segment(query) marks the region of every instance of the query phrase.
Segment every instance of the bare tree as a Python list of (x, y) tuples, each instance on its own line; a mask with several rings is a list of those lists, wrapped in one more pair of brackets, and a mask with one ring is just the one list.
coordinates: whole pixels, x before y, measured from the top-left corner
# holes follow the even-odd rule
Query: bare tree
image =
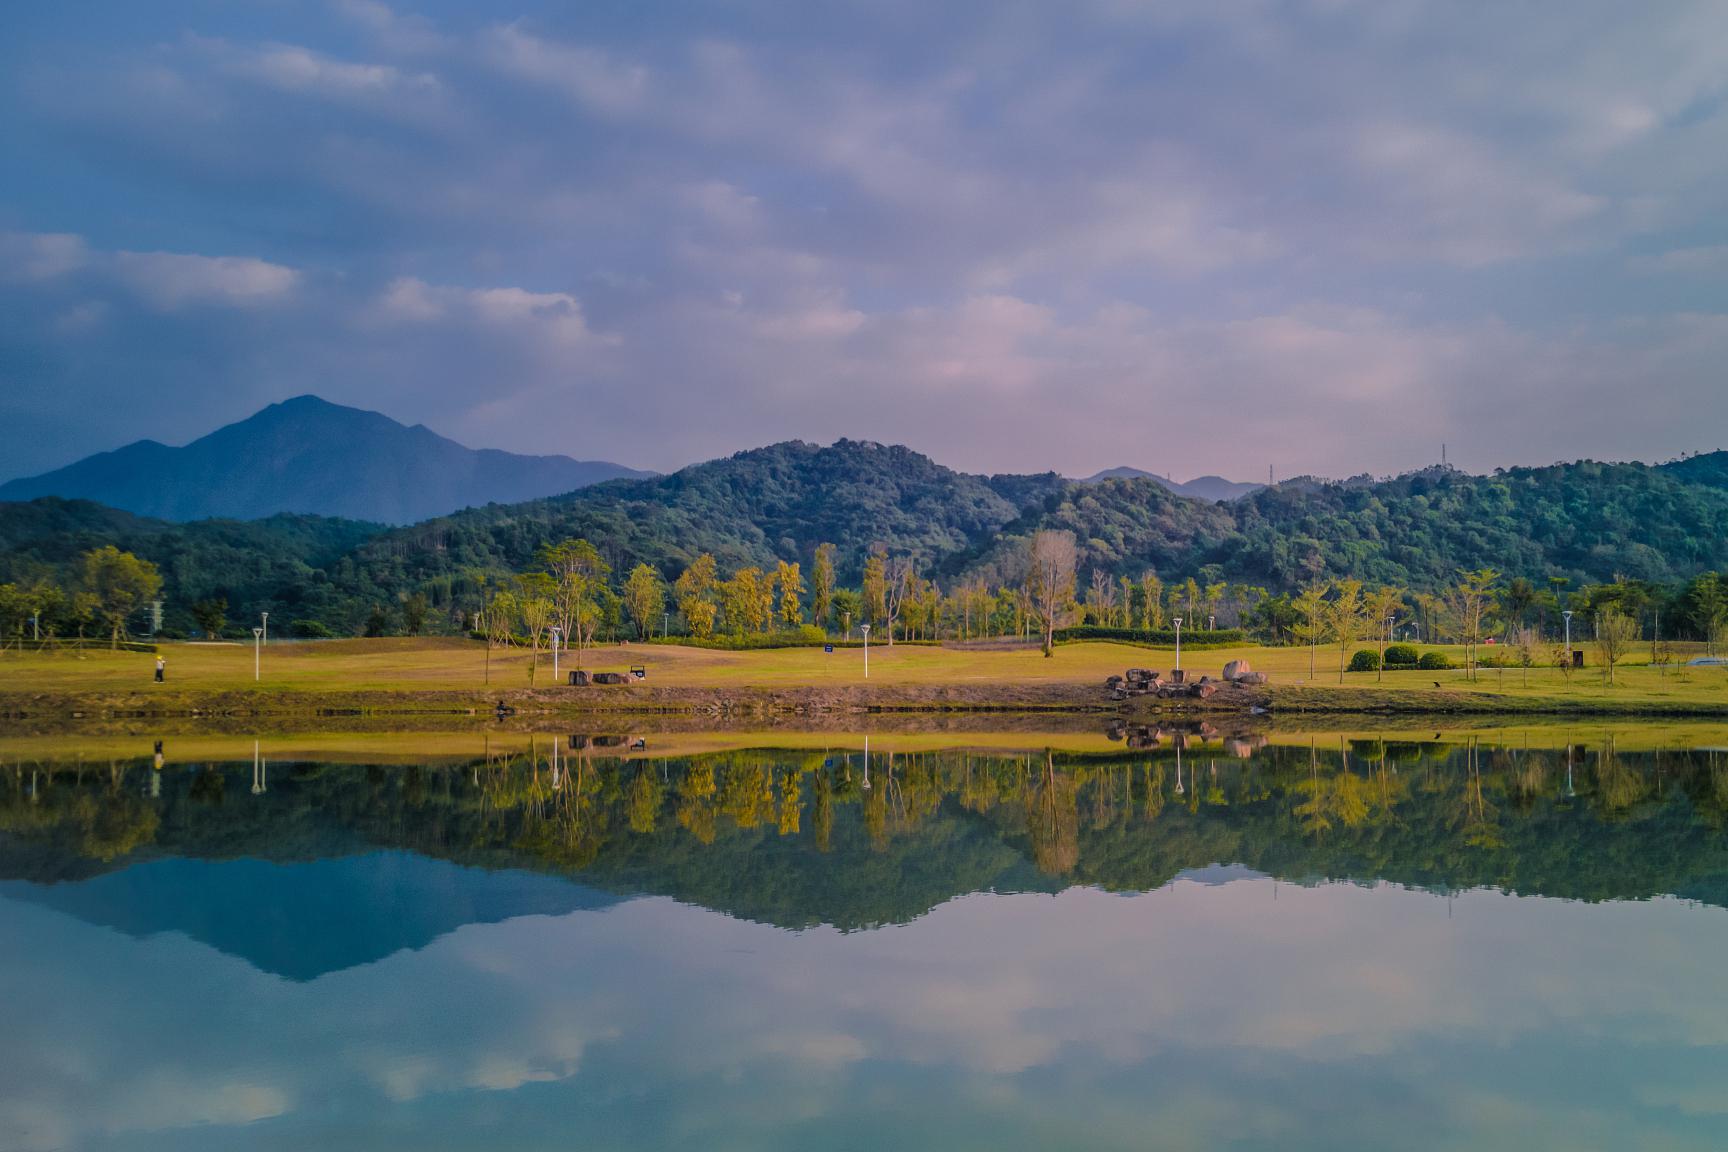
[(1615, 665), (1623, 657), (1637, 637), (1637, 623), (1616, 605), (1606, 604), (1598, 610), (1596, 617), (1596, 633), (1595, 644), (1603, 667), (1606, 684), (1614, 684)]
[(1041, 530), (1028, 543), (1027, 588), (1032, 610), (1043, 631), (1043, 652), (1047, 658), (1053, 656), (1054, 634), (1060, 617), (1068, 611), (1073, 601), (1078, 550), (1075, 536), (1069, 531)]

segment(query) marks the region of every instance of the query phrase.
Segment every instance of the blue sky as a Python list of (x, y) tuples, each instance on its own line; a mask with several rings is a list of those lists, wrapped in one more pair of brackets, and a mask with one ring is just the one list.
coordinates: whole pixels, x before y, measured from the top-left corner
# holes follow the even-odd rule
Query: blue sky
[(1728, 445), (1728, 5), (1680, 0), (1649, 7), (1595, 0), (1510, 5), (1409, 0), (1077, 0), (1073, 3), (405, 4), (352, 0), (170, 0), (149, 4), (10, 5), (0, 41), (0, 419), (11, 430), (0, 476), (32, 473), (144, 435), (177, 444), (299, 392), (380, 410), (475, 445), (613, 459), (658, 470), (784, 438), (902, 441), (968, 470), (1085, 472), (1124, 463), (1182, 475), (1398, 472), (1439, 456), (1473, 469), (1583, 457), (1656, 459)]

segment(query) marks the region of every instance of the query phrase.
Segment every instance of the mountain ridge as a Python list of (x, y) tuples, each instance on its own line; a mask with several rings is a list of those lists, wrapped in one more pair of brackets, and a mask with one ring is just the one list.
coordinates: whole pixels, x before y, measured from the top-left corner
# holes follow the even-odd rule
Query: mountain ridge
[(178, 448), (147, 439), (93, 455), (53, 471), (0, 484), (0, 501), (25, 501), (47, 496), (89, 500), (143, 516), (179, 522), (212, 518), (258, 519), (278, 514), (312, 514), (392, 524), (409, 524), (466, 507), (529, 500), (620, 478), (640, 478), (650, 474), (605, 461), (582, 461), (563, 456), (527, 456), (494, 449), (471, 449), (418, 424), (408, 426), (380, 413), (339, 405), (307, 393), (265, 407), (246, 419), (223, 426)]

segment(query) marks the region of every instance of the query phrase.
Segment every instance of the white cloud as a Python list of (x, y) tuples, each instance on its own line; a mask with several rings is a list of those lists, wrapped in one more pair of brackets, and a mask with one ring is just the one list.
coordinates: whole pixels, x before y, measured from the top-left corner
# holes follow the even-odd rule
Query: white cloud
[(296, 269), (255, 258), (226, 256), (216, 257), (181, 253), (119, 251), (112, 256), (116, 277), (153, 306), (168, 311), (202, 303), (251, 308), (278, 303), (292, 296), (302, 274)]
[(28, 282), (38, 282), (58, 279), (83, 268), (92, 259), (87, 245), (82, 236), (60, 233), (35, 234), (29, 233), (0, 233), (0, 279)]
[(613, 54), (585, 45), (564, 43), (537, 37), (512, 24), (493, 28), (485, 37), (487, 54), (497, 68), (516, 77), (559, 90), (590, 111), (614, 115), (633, 112), (642, 106), (649, 91), (649, 72), (642, 65), (618, 59)]

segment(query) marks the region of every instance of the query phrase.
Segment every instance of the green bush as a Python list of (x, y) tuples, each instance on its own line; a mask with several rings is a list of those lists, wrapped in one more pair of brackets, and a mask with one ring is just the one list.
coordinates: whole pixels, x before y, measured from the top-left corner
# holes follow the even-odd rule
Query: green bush
[(1363, 649), (1354, 653), (1347, 669), (1352, 672), (1368, 672), (1377, 671), (1380, 666), (1379, 654), (1375, 650)]
[(290, 630), (291, 634), (295, 637), (305, 639), (327, 639), (334, 638), (335, 633), (320, 621), (308, 619), (301, 619), (294, 622)]
[[(848, 641), (830, 637), (820, 626), (804, 625), (797, 629), (770, 633), (756, 633), (741, 635), (720, 634), (703, 639), (688, 636), (652, 637), (647, 643), (681, 645), (707, 649), (739, 651), (819, 646), (830, 643), (838, 648), (858, 648), (863, 645), (854, 628), (854, 638)], [(895, 645), (937, 645), (937, 640), (911, 640), (895, 639)], [(879, 633), (873, 633), (870, 643), (873, 648), (887, 646), (887, 639)]]
[[(1142, 629), (1081, 625), (1054, 630), (1054, 637), (1057, 642), (1066, 642), (1092, 640), (1116, 641), (1158, 646), (1173, 646), (1177, 635), (1173, 629)], [(1241, 629), (1197, 630), (1184, 628), (1182, 635), (1183, 647), (1196, 649), (1240, 646), (1246, 642), (1246, 635)]]
[(1447, 670), (1453, 666), (1444, 652), (1432, 651), (1421, 655), (1417, 666), (1422, 670)]
[(1388, 668), (1397, 667), (1413, 668), (1418, 665), (1421, 655), (1415, 646), (1407, 644), (1392, 644), (1385, 649), (1385, 663)]

